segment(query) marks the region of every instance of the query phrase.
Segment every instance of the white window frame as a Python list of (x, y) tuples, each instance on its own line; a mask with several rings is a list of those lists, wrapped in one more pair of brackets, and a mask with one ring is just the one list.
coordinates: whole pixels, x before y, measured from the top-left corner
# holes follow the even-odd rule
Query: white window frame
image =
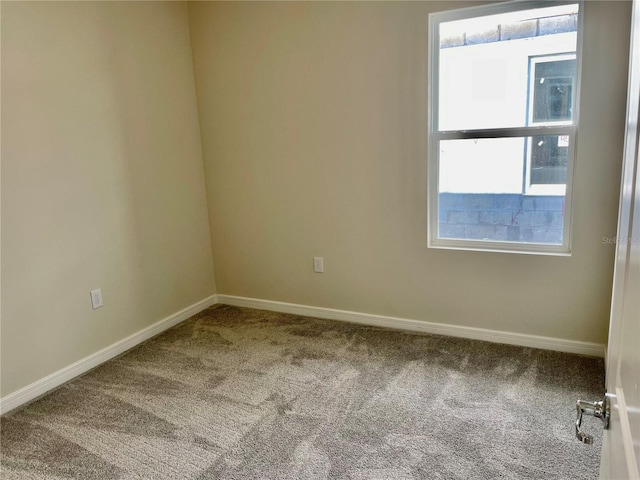
[[(550, 255), (569, 256), (571, 252), (572, 194), (576, 142), (578, 129), (584, 8), (583, 1), (516, 0), (500, 3), (434, 13), (429, 14), (428, 83), (428, 157), (427, 244), (428, 248)], [(569, 124), (558, 124), (503, 128), (442, 131), (438, 129), (439, 57), (440, 52), (439, 39), (439, 23), (540, 8), (544, 8), (572, 4), (579, 4), (576, 51), (576, 73), (573, 109), (573, 122)], [(549, 244), (503, 241), (466, 239), (438, 238), (439, 222), (439, 143), (445, 140), (542, 136), (544, 135), (569, 135), (569, 144), (563, 230), (563, 240), (561, 244)]]

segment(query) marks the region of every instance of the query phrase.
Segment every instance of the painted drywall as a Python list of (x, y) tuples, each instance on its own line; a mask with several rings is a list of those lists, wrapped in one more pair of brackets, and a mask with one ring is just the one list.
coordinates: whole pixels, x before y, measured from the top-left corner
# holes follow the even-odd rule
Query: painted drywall
[[(468, 4), (460, 2), (196, 2), (188, 4), (216, 279), (218, 293), (581, 341), (603, 343), (607, 340), (614, 248), (602, 239), (615, 237), (625, 108), (629, 37), (630, 2), (585, 2), (584, 53), (578, 159), (575, 178), (572, 256), (561, 257), (439, 250), (426, 248), (427, 154), (427, 14)], [(313, 273), (312, 256), (324, 256), (325, 273)]]
[[(2, 2), (2, 245), (2, 397), (40, 379), (215, 293), (215, 288), (186, 5), (182, 3), (147, 2)], [(105, 307), (92, 311), (89, 290), (102, 287)]]

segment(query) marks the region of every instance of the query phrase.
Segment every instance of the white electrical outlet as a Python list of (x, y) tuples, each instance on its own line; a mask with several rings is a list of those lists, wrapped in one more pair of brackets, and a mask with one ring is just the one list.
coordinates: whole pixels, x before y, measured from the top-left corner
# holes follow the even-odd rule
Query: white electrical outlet
[(103, 299), (101, 289), (95, 289), (90, 292), (91, 296), (92, 307), (94, 310), (103, 306)]
[(314, 257), (313, 260), (314, 272), (318, 273), (322, 273), (324, 272), (323, 261), (323, 257)]

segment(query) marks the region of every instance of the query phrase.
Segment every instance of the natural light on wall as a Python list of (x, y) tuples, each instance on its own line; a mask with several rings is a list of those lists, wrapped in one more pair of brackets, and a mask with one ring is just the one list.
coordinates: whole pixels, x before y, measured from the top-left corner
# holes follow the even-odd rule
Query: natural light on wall
[(551, 2), (508, 2), (501, 4), (439, 13), (430, 15), (430, 171), (429, 246), (448, 248), (464, 248), (541, 253), (569, 254), (571, 182), (577, 122), (578, 58), (579, 4), (555, 4)]

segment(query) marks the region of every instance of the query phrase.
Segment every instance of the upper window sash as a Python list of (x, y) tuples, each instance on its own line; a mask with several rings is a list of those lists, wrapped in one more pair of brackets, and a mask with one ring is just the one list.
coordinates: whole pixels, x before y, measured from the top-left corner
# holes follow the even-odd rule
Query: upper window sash
[[(449, 86), (440, 84), (440, 60), (441, 50), (448, 50), (440, 48), (440, 26), (445, 23), (466, 20), (474, 20), (480, 18), (513, 13), (516, 19), (519, 12), (536, 9), (553, 9), (578, 4), (579, 9), (576, 33), (581, 36), (583, 9), (582, 0), (555, 1), (545, 0), (515, 0), (489, 5), (485, 5), (433, 13), (429, 15), (429, 41), (431, 45), (429, 49), (429, 79), (428, 100), (429, 110), (428, 123), (430, 133), (456, 131), (491, 131), (491, 134), (484, 134), (484, 136), (496, 135), (517, 136), (513, 132), (518, 128), (527, 126), (528, 120), (528, 113), (523, 116), (521, 125), (490, 126), (484, 129), (482, 125), (471, 128), (448, 128), (440, 126), (440, 94)], [(577, 126), (578, 122), (578, 104), (579, 86), (576, 82), (573, 94), (573, 104), (572, 119), (570, 123), (566, 122), (561, 123)], [(580, 71), (580, 59), (576, 56), (577, 63), (576, 72)], [(580, 39), (576, 43), (581, 44)], [(566, 134), (565, 130), (562, 134)]]

